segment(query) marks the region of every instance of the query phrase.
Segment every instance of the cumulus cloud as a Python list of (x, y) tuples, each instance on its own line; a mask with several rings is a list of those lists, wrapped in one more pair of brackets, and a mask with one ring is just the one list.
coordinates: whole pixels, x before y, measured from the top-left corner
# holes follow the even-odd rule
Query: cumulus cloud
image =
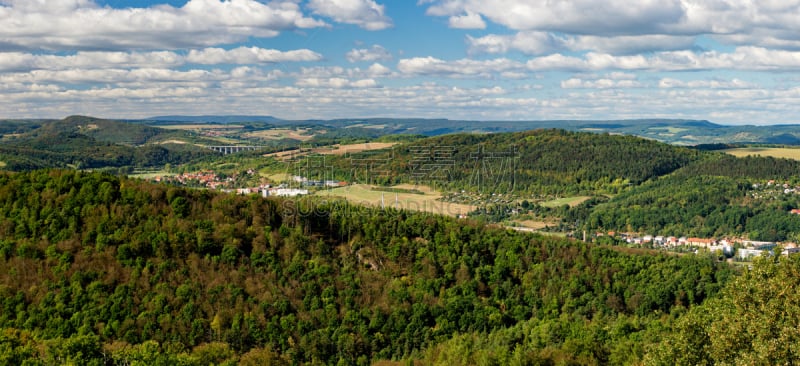
[(160, 68), (175, 67), (187, 64), (252, 64), (319, 61), (323, 58), (320, 54), (306, 49), (283, 51), (253, 47), (240, 47), (229, 50), (218, 48), (210, 48), (195, 50), (190, 50), (186, 56), (170, 51), (134, 52), (83, 51), (70, 55), (45, 55), (16, 52), (0, 52), (0, 71), (13, 72), (36, 70), (94, 69), (117, 68)]
[(756, 88), (757, 86), (748, 82), (735, 78), (728, 80), (719, 80), (715, 79), (707, 80), (691, 80), (687, 81), (671, 78), (662, 78), (658, 84), (659, 88), (663, 88), (667, 89), (676, 88), (707, 89), (749, 89)]
[(398, 70), (405, 74), (414, 75), (434, 75), (448, 77), (463, 77), (467, 76), (488, 77), (498, 73), (524, 70), (524, 65), (516, 61), (508, 59), (502, 58), (490, 60), (482, 60), (464, 59), (453, 61), (447, 61), (432, 57), (417, 57), (415, 58), (403, 59), (398, 62)]
[(384, 6), (378, 4), (372, 0), (312, 0), (308, 3), (308, 7), (316, 14), (330, 18), (340, 23), (353, 24), (368, 30), (382, 30), (393, 26), (392, 20), (384, 14)]
[(295, 86), (309, 88), (332, 88), (336, 89), (347, 88), (370, 88), (377, 87), (378, 83), (373, 79), (369, 79), (351, 80), (343, 78), (330, 78), (326, 79), (318, 78), (305, 78), (296, 80)]
[(451, 21), (466, 14), (476, 18), (485, 19), (519, 32), (515, 35), (492, 35), (470, 40), (471, 50), (494, 53), (516, 50), (531, 54), (540, 54), (548, 50), (542, 47), (542, 36), (538, 33), (544, 33), (556, 38), (557, 46), (570, 51), (581, 50), (619, 54), (687, 49), (692, 47), (695, 37), (706, 36), (724, 44), (739, 46), (755, 46), (788, 49), (800, 49), (800, 34), (795, 30), (800, 17), (800, 0), (774, 1), (738, 0), (716, 1), (696, 0), (636, 1), (611, 0), (600, 2), (589, 0), (565, 0), (557, 2), (520, 0), (429, 0), (421, 3), (428, 5), (427, 15), (449, 17), (451, 26), (457, 28), (459, 23)]
[(51, 0), (47, 1), (5, 0), (0, 7), (0, 38), (11, 47), (23, 50), (97, 50), (164, 49), (195, 48), (237, 42), (252, 37), (274, 37), (282, 31), (325, 26), (325, 22), (305, 16), (296, 2), (287, 0), (265, 3), (254, 0), (190, 0), (179, 9), (165, 4), (147, 8), (133, 8), (119, 9), (99, 6), (90, 0)]
[(659, 32), (666, 26), (680, 22), (685, 13), (679, 0), (664, 1), (648, 0), (633, 3), (619, 0), (599, 2), (591, 0), (570, 0), (560, 1), (556, 4), (545, 1), (508, 0), (436, 0), (427, 10), (427, 14), (435, 16), (459, 16), (463, 14), (477, 14), (497, 23), (516, 30), (541, 30), (580, 34), (602, 34), (609, 35), (634, 33), (638, 34)]
[(596, 36), (575, 36), (561, 35), (557, 36), (552, 33), (539, 31), (523, 31), (512, 35), (499, 35), (493, 34), (475, 38), (467, 35), (467, 44), (470, 53), (504, 53), (513, 50), (532, 55), (537, 55), (563, 51), (571, 51), (575, 52), (590, 51), (622, 55), (658, 51), (682, 50), (694, 47), (696, 37), (690, 36), (647, 35), (606, 37)]
[(352, 63), (364, 61), (370, 62), (375, 61), (386, 61), (392, 59), (392, 55), (383, 47), (379, 45), (374, 45), (370, 48), (362, 49), (354, 49), (348, 52), (346, 55), (347, 60)]
[(219, 48), (208, 48), (200, 50), (191, 50), (186, 57), (187, 62), (199, 64), (246, 64), (269, 63), (292, 62), (305, 61), (305, 62), (322, 60), (322, 56), (315, 52), (306, 49), (287, 51), (281, 51), (270, 49), (266, 49), (255, 47), (239, 47), (231, 50), (227, 50)]
[(449, 19), (449, 27), (459, 29), (486, 29), (486, 24), (483, 20), (480, 14), (475, 13), (471, 12), (468, 12), (463, 15), (457, 16), (451, 16)]
[(526, 64), (530, 71), (551, 71), (556, 70), (579, 71), (618, 70), (669, 71), (699, 71), (715, 69), (722, 69), (752, 71), (787, 71), (800, 70), (800, 52), (794, 51), (774, 50), (758, 47), (739, 47), (729, 53), (724, 53), (716, 51), (698, 52), (688, 51), (677, 51), (661, 52), (650, 55), (637, 55), (617, 56), (609, 54), (589, 52), (581, 56), (567, 56), (560, 54), (553, 54), (530, 59)]
[(580, 77), (573, 77), (561, 82), (561, 87), (564, 89), (609, 89), (614, 88), (618, 89), (625, 88), (639, 88), (643, 86), (637, 79), (635, 75), (622, 73), (612, 73), (604, 76)]

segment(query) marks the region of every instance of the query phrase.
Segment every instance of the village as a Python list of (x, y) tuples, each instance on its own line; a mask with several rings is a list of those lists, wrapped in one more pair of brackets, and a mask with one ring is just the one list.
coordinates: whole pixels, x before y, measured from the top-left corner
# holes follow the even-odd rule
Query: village
[[(290, 181), (276, 184), (265, 179), (256, 177), (256, 172), (251, 169), (241, 174), (234, 174), (229, 176), (216, 173), (212, 170), (206, 170), (169, 176), (158, 176), (152, 179), (156, 182), (172, 184), (189, 187), (202, 188), (243, 195), (250, 194), (260, 194), (264, 197), (274, 196), (281, 197), (293, 197), (310, 194), (309, 188), (332, 188), (346, 186), (347, 182), (335, 180), (315, 180), (296, 175), (291, 177)], [(259, 184), (246, 187), (241, 186), (258, 179)], [(243, 180), (242, 175), (246, 176)]]
[(675, 251), (700, 253), (702, 251), (721, 254), (734, 260), (743, 261), (750, 260), (754, 257), (766, 254), (774, 254), (776, 249), (781, 249), (780, 254), (785, 255), (800, 253), (800, 248), (796, 242), (784, 242), (780, 243), (764, 241), (756, 241), (740, 238), (726, 238), (720, 239), (712, 238), (682, 237), (654, 235), (639, 235), (631, 233), (618, 233), (611, 231), (606, 233), (600, 232), (595, 233), (594, 238), (610, 237), (619, 242), (650, 248)]

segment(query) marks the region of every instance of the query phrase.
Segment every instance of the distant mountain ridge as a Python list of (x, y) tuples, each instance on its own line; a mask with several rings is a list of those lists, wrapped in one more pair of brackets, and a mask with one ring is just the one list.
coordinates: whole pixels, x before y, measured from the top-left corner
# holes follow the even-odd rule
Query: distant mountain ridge
[(353, 118), (322, 120), (289, 120), (268, 116), (175, 116), (152, 117), (135, 122), (140, 123), (164, 124), (169, 121), (175, 122), (214, 123), (243, 123), (254, 122), (267, 123), (278, 126), (295, 125), (315, 125), (345, 128), (365, 127), (383, 134), (415, 134), (433, 136), (455, 133), (485, 133), (516, 132), (537, 129), (547, 129), (551, 128), (599, 133), (622, 134), (637, 136), (677, 145), (694, 146), (692, 145), (719, 143), (756, 143), (800, 145), (800, 125), (723, 125), (704, 120), (678, 119), (585, 120), (553, 120), (521, 121), (425, 119), (419, 118)]
[(264, 122), (268, 123), (281, 121), (283, 120), (270, 116), (259, 116), (237, 115), (205, 115), (197, 116), (175, 115), (169, 115), (165, 116), (158, 116), (146, 118), (144, 120), (164, 121), (185, 122), (223, 123), (257, 122)]

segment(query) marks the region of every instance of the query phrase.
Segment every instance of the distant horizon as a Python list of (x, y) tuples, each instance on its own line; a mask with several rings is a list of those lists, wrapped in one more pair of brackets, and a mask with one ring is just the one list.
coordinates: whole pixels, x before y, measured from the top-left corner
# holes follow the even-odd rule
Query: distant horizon
[[(14, 118), (10, 117), (0, 118), (0, 121), (5, 120), (61, 120), (75, 116), (80, 116), (99, 119), (123, 121), (132, 120), (157, 120), (165, 118), (238, 118), (271, 119), (288, 122), (321, 121), (364, 120), (396, 119), (421, 120), (444, 120), (456, 122), (461, 121), (475, 123), (485, 122), (489, 123), (520, 122), (534, 123), (539, 122), (582, 122), (653, 121), (657, 120), (670, 121), (687, 121), (706, 122), (717, 125), (734, 127), (739, 126), (755, 126), (759, 127), (772, 126), (785, 126), (800, 125), (798, 122), (777, 123), (767, 124), (745, 123), (740, 124), (719, 122), (706, 119), (657, 117), (649, 118), (603, 119), (518, 119), (510, 120), (496, 119), (492, 120), (486, 119), (461, 119), (441, 117), (428, 118), (424, 117), (349, 117), (294, 119), (288, 119), (270, 115), (221, 114), (204, 114), (200, 115), (182, 114), (156, 115), (145, 117), (110, 117), (81, 114), (74, 114), (61, 117), (36, 117)], [(248, 122), (253, 121), (232, 121), (227, 123)]]

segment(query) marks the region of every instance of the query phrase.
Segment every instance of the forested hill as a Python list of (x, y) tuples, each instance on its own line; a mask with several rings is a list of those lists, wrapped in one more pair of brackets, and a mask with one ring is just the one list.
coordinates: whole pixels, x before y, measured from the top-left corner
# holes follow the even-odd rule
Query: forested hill
[(69, 171), (35, 171), (0, 175), (0, 364), (185, 364), (369, 364), (373, 361), (423, 357), (422, 350), (461, 334), (507, 332), (514, 337), (518, 329), (538, 329), (538, 335), (502, 339), (524, 346), (516, 356), (523, 364), (564, 362), (592, 364), (636, 362), (667, 333), (674, 319), (690, 307), (716, 295), (732, 274), (726, 265), (702, 256), (674, 256), (617, 250), (554, 237), (525, 234), (429, 214), (363, 208), (336, 201), (271, 200), (156, 185), (101, 174)]
[(168, 140), (184, 133), (145, 126), (81, 116), (72, 116), (62, 120), (41, 122), (28, 130), (20, 129), (20, 133), (3, 135), (0, 139), (0, 160), (5, 170), (26, 170), (51, 167), (74, 167), (85, 169), (116, 167), (160, 167), (167, 163), (180, 164), (212, 153), (207, 150), (187, 144), (163, 144)]
[(703, 152), (631, 136), (570, 132), (562, 130), (535, 130), (515, 133), (481, 134), (458, 134), (433, 137), (400, 145), (383, 155), (371, 156), (376, 162), (387, 161), (386, 165), (375, 168), (391, 172), (391, 179), (402, 180), (434, 181), (453, 190), (466, 188), (510, 192), (577, 194), (607, 191), (614, 192), (630, 184), (638, 184), (651, 178), (667, 174), (702, 158)]

